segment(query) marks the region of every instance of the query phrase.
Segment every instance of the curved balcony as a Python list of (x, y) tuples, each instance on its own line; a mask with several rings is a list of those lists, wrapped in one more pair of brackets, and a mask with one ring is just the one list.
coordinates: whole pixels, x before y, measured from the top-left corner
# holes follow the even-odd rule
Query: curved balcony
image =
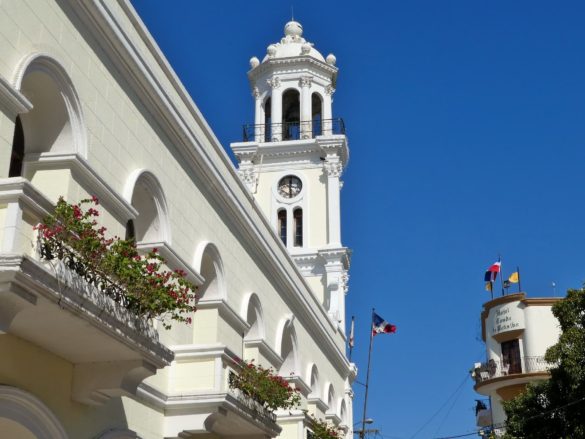
[(249, 142), (253, 141), (260, 142), (267, 142), (297, 140), (314, 138), (321, 135), (344, 135), (346, 130), (343, 119), (338, 118), (332, 119), (304, 121), (301, 122), (297, 121), (280, 123), (264, 124), (247, 124), (243, 125), (243, 142)]
[(491, 384), (495, 384), (500, 387), (498, 383), (502, 383), (502, 387), (512, 384), (520, 384), (534, 379), (540, 376), (547, 376), (549, 370), (555, 366), (544, 359), (544, 356), (525, 356), (517, 359), (520, 361), (505, 362), (492, 359), (485, 363), (476, 363), (472, 371), (472, 376), (475, 381), (475, 390), (482, 394), (484, 389), (488, 391), (492, 388)]

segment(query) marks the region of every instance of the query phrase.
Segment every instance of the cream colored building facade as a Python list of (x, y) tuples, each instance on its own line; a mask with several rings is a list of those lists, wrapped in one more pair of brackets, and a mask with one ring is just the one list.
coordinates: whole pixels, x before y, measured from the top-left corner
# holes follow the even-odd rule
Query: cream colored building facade
[(485, 409), (477, 411), (477, 425), (481, 428), (495, 426), (495, 432), (501, 435), (506, 418), (502, 403), (513, 398), (523, 391), (528, 383), (549, 378), (549, 370), (552, 366), (543, 359), (547, 349), (558, 341), (560, 334), (560, 326), (552, 311), (552, 305), (561, 298), (528, 298), (525, 293), (515, 293), (493, 299), (485, 303), (481, 314), (482, 336), (486, 346), (487, 363), (475, 363), (472, 370), (475, 381), (475, 389), (479, 394), (489, 397), (490, 404)]
[[(347, 288), (348, 250), (341, 245), (339, 221), (339, 175), (348, 158), (346, 137), (325, 127), (317, 134), (313, 126), (296, 141), (307, 151), (304, 164), (284, 162), (256, 170), (258, 192), (252, 191), (243, 166), (237, 172), (219, 142), (127, 0), (2, 0), (0, 7), (0, 437), (24, 439), (37, 438), (174, 438), (243, 436), (304, 439), (308, 432), (308, 413), (326, 419), (352, 433), (352, 383), (357, 371), (345, 356), (344, 299)], [(112, 235), (124, 236), (132, 220), (140, 249), (158, 248), (170, 267), (186, 270), (188, 278), (200, 287), (200, 301), (191, 325), (174, 324), (170, 331), (142, 324), (122, 308), (84, 284), (61, 265), (40, 261), (34, 227), (51, 210), (60, 195), (74, 202), (93, 194), (100, 199), (100, 221)], [(303, 393), (301, 409), (265, 416), (228, 387), (228, 376), (237, 357), (270, 365)], [(281, 178), (298, 173), (304, 183), (303, 246), (284, 245), (277, 232), (278, 213), (257, 197), (270, 191)], [(337, 72), (334, 59), (321, 60), (303, 60), (319, 86), (323, 121), (332, 119), (330, 100)], [(287, 231), (292, 241), (293, 210)], [(296, 200), (274, 198), (286, 206)], [(279, 117), (275, 106), (270, 123)], [(249, 167), (261, 166), (253, 158)]]

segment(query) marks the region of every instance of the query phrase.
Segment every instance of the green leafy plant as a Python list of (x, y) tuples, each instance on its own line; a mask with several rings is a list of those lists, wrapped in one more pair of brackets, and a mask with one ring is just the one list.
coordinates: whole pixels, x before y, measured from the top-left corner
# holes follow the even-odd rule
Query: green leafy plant
[[(48, 216), (37, 226), (41, 257), (46, 260), (58, 259), (88, 282), (138, 316), (150, 319), (160, 319), (167, 330), (171, 327), (169, 320), (191, 323), (191, 319), (186, 314), (196, 311), (196, 286), (185, 278), (186, 274), (182, 269), (172, 271), (164, 269), (165, 260), (158, 252), (156, 248), (144, 255), (140, 255), (133, 240), (123, 240), (118, 237), (105, 238), (106, 227), (99, 227), (96, 218), (100, 215), (95, 207), (100, 203), (96, 197), (81, 200), (79, 204), (69, 204), (61, 197), (57, 203), (54, 213)], [(84, 209), (87, 204), (93, 206)]]
[(311, 439), (340, 439), (345, 435), (342, 429), (338, 427), (332, 425), (325, 420), (319, 419), (313, 416), (310, 416), (310, 427), (312, 431)]
[(245, 395), (255, 400), (267, 409), (271, 411), (278, 409), (292, 409), (299, 406), (301, 398), (299, 390), (294, 388), (282, 377), (276, 374), (273, 369), (254, 364), (253, 361), (247, 362), (240, 360), (236, 365), (239, 371), (230, 374), (229, 379), (229, 387), (232, 389), (238, 389)]

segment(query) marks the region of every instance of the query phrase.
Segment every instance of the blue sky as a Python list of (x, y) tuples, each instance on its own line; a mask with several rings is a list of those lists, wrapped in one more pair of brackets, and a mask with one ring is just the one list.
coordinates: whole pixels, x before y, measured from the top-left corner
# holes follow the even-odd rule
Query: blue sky
[[(333, 115), (345, 119), (351, 152), (342, 193), (343, 242), (353, 250), (347, 317), (355, 314), (357, 330), (354, 358), (361, 370), (358, 380), (365, 380), (370, 312), (372, 307), (399, 328), (397, 334), (375, 337), (368, 415), (386, 438), (434, 438), (473, 432), (475, 422), (473, 408), (476, 395), (467, 376), (470, 366), (484, 357), (479, 318), (482, 303), (489, 298), (482, 283), (484, 270), (502, 254), (503, 270), (508, 275), (517, 264), (521, 267), (523, 288), (531, 296), (552, 296), (551, 282), (555, 280), (557, 296), (585, 281), (585, 187), (582, 168), (585, 163), (585, 2), (491, 1), (273, 1), (175, 1), (133, 0), (133, 4), (225, 148), (241, 138), (241, 124), (253, 121), (253, 103), (246, 76), (250, 56), (263, 57), (267, 45), (280, 39), (293, 2), (295, 18), (303, 24), (305, 35), (324, 54), (335, 53), (340, 70)], [(361, 419), (363, 390), (356, 384), (355, 420)]]

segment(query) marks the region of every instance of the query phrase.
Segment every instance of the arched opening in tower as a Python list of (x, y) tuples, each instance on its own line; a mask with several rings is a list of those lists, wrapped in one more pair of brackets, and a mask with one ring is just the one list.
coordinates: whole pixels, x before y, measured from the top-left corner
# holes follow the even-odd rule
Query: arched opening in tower
[(311, 101), (312, 117), (312, 129), (313, 137), (317, 136), (322, 134), (323, 125), (322, 116), (322, 100), (321, 96), (317, 93), (313, 93)]
[(269, 96), (264, 102), (264, 138), (266, 142), (270, 141), (272, 137), (271, 132), (272, 134), (272, 126), (271, 103), (271, 99)]
[(282, 111), (283, 119), (283, 128), (282, 132), (283, 136), (283, 140), (295, 140), (300, 138), (300, 95), (298, 91), (293, 89), (288, 89), (283, 95), (282, 101), (283, 105)]

